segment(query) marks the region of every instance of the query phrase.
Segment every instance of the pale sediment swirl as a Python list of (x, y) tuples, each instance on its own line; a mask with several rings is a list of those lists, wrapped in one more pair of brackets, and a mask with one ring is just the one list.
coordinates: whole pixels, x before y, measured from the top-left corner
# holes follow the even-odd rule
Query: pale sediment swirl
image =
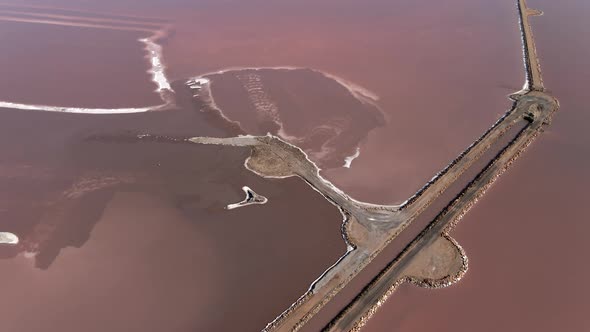
[(15, 245), (19, 243), (19, 239), (17, 235), (14, 234), (9, 232), (0, 232), (0, 244)]
[(361, 142), (365, 140), (371, 131), (385, 124), (385, 116), (377, 104), (377, 95), (335, 75), (309, 68), (287, 67), (246, 67), (244, 68), (230, 68), (200, 75), (188, 80), (186, 84), (195, 92), (194, 97), (207, 105), (206, 109), (217, 113), (224, 119), (240, 128), (243, 133), (259, 136), (271, 134), (299, 147), (322, 169), (350, 167), (352, 161), (359, 156)]

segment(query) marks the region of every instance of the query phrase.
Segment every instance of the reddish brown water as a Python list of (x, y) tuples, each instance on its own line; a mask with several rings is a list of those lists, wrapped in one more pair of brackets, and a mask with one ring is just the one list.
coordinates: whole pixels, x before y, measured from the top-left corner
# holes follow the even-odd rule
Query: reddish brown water
[[(515, 5), (511, 0), (502, 2), (455, 0), (450, 2), (382, 1), (298, 1), (286, 2), (250, 1), (118, 1), (88, 2), (61, 0), (58, 6), (169, 18), (176, 26), (175, 36), (166, 42), (164, 53), (170, 76), (178, 79), (235, 66), (274, 66), (287, 65), (318, 69), (345, 78), (377, 94), (388, 125), (369, 134), (350, 170), (342, 168), (325, 169), (324, 175), (357, 198), (374, 202), (401, 202), (411, 195), (496, 120), (510, 104), (504, 96), (522, 87), (523, 74)], [(172, 116), (162, 113), (96, 119), (2, 111), (2, 162), (26, 180), (10, 179), (3, 186), (3, 224), (26, 230), (38, 221), (44, 208), (81, 173), (95, 164), (150, 176), (144, 188), (91, 199), (98, 207), (80, 232), (87, 237), (63, 238), (51, 248), (83, 243), (82, 249), (65, 248), (47, 271), (34, 270), (22, 258), (0, 262), (19, 266), (9, 280), (35, 280), (40, 300), (28, 300), (5, 309), (8, 327), (29, 332), (49, 326), (88, 330), (97, 318), (112, 317), (114, 326), (96, 325), (97, 330), (120, 327), (127, 331), (143, 330), (136, 318), (141, 317), (156, 330), (163, 329), (153, 312), (177, 322), (177, 330), (235, 330), (238, 325), (247, 331), (269, 320), (306, 287), (342, 249), (338, 233), (331, 230), (340, 222), (338, 212), (322, 200), (331, 217), (291, 213), (307, 223), (298, 229), (309, 236), (332, 237), (329, 251), (322, 244), (302, 251), (283, 249), (283, 243), (299, 244), (283, 237), (269, 247), (281, 249), (283, 259), (292, 253), (305, 272), (285, 284), (273, 279), (274, 287), (261, 289), (265, 274), (250, 273), (247, 283), (224, 279), (226, 271), (243, 271), (215, 264), (232, 264), (244, 248), (224, 238), (233, 230), (220, 222), (194, 232), (182, 227), (197, 214), (191, 215), (191, 194), (173, 205), (168, 194), (204, 177), (198, 170), (192, 175), (173, 167), (155, 177), (150, 171), (169, 154), (169, 146), (158, 148), (146, 143), (136, 158), (133, 145), (111, 152), (120, 143), (82, 144), (78, 140), (90, 134), (119, 134), (127, 130), (172, 135), (224, 135), (224, 130), (207, 127), (202, 117), (189, 113)], [(460, 286), (436, 292), (401, 290), (368, 328), (378, 332), (402, 325), (403, 330), (448, 330), (465, 320), (453, 319), (464, 311), (471, 314), (469, 330), (481, 330), (481, 322), (493, 311), (503, 313), (493, 322), (505, 330), (529, 330), (527, 323), (547, 328), (585, 330), (581, 318), (588, 289), (578, 290), (589, 275), (576, 254), (583, 250), (580, 202), (566, 197), (565, 192), (581, 192), (589, 182), (582, 172), (588, 167), (584, 130), (587, 115), (579, 111), (584, 93), (569, 89), (586, 81), (585, 67), (589, 46), (579, 38), (564, 38), (568, 31), (584, 37), (583, 19), (589, 5), (571, 0), (570, 6), (578, 6), (571, 15), (562, 4), (542, 4), (560, 14), (544, 16), (545, 23), (535, 26), (548, 84), (561, 100), (564, 110), (549, 131), (470, 215), (469, 219), (455, 233), (470, 255), (470, 271)], [(133, 33), (101, 34), (103, 39), (115, 42), (122, 58), (109, 53), (124, 73), (113, 88), (104, 83), (112, 72), (104, 63), (87, 66), (102, 78), (90, 85), (118, 92), (123, 88), (139, 89), (123, 96), (113, 93), (106, 105), (127, 106), (150, 104), (143, 93), (154, 89), (145, 72), (145, 60), (127, 54), (141, 53)], [(116, 222), (131, 229), (139, 228), (128, 216), (142, 210), (139, 220), (152, 220), (144, 239), (130, 237), (126, 251), (133, 255), (135, 248), (156, 247), (164, 219), (179, 226), (169, 235), (188, 240), (168, 243), (157, 256), (137, 253), (137, 266), (107, 250), (120, 234), (112, 225)], [(52, 89), (33, 94), (25, 88), (14, 92), (14, 96), (63, 96), (55, 104), (69, 103), (74, 100), (94, 106), (104, 96), (92, 93), (58, 93), (59, 88), (47, 83), (38, 86)], [(126, 268), (128, 272), (97, 279), (96, 292), (79, 286), (69, 289), (63, 275), (88, 278), (83, 265), (96, 263), (89, 271), (103, 271), (113, 258), (111, 271)], [(153, 264), (171, 268), (159, 270), (154, 292), (141, 297), (136, 311), (120, 310), (134, 306), (125, 301), (152, 289), (140, 277)], [(298, 190), (275, 183), (268, 188), (296, 193), (283, 199), (322, 201), (303, 184)], [(543, 288), (557, 275), (547, 267), (549, 260), (568, 272), (567, 286)], [(220, 182), (231, 183), (231, 202), (242, 199), (240, 189), (245, 179), (230, 173)], [(549, 245), (556, 220), (570, 228), (558, 238), (571, 246), (558, 246), (565, 254)], [(203, 164), (204, 170), (238, 158), (212, 153), (193, 162), (214, 158), (218, 164)], [(531, 233), (531, 225), (546, 223), (547, 232), (529, 239), (525, 247), (519, 239)], [(495, 238), (508, 234), (512, 240), (497, 251), (492, 250)], [(117, 307), (106, 291), (129, 291)], [(335, 221), (326, 230), (316, 233), (309, 227), (327, 219)], [(274, 254), (262, 251), (253, 265), (275, 261)], [(63, 307), (70, 321), (52, 321), (59, 314), (46, 309)], [(30, 68), (15, 72), (14, 79), (36, 74), (40, 72)], [(10, 298), (17, 298), (33, 281), (13, 289)], [(172, 164), (183, 165), (185, 153), (180, 147)], [(327, 253), (318, 263), (302, 264), (319, 253)], [(288, 278), (294, 270), (291, 265), (276, 276)], [(277, 234), (297, 233), (285, 223)], [(256, 295), (259, 302), (252, 304), (240, 292)], [(151, 257), (171, 257), (180, 252), (179, 260), (157, 259), (154, 264)], [(544, 183), (536, 182), (544, 169), (550, 172)], [(219, 245), (209, 258), (201, 249)], [(28, 316), (44, 315), (36, 327)], [(266, 180), (251, 187), (266, 196), (271, 191), (258, 190)], [(32, 180), (28, 166), (38, 170), (37, 180)], [(282, 207), (274, 210), (271, 220), (283, 215)], [(570, 207), (565, 214), (549, 203)], [(101, 247), (106, 251), (105, 257), (93, 259)], [(82, 305), (90, 299), (101, 304), (97, 307)], [(191, 256), (202, 262), (187, 268)], [(73, 90), (79, 81), (63, 80)], [(174, 287), (181, 270), (188, 274)], [(518, 305), (535, 307), (528, 311), (514, 309)], [(82, 59), (65, 52), (72, 63)], [(97, 301), (96, 295), (108, 294), (108, 299)], [(230, 327), (228, 317), (240, 318)], [(515, 273), (501, 273), (503, 265)], [(471, 301), (458, 299), (462, 291)], [(23, 44), (37, 39), (21, 37)], [(506, 197), (519, 197), (508, 205)], [(209, 293), (221, 296), (210, 301)], [(175, 296), (190, 288), (189, 294)], [(47, 76), (39, 80), (54, 82)], [(74, 218), (64, 225), (76, 224)]]
[(586, 19), (590, 13), (590, 5), (581, 1), (569, 1), (559, 2), (531, 0), (528, 6), (545, 11), (545, 16), (533, 19), (536, 39), (547, 87), (560, 99), (561, 109), (548, 130), (460, 224), (453, 235), (465, 249), (470, 259), (468, 273), (460, 283), (447, 289), (432, 291), (402, 286), (362, 331), (584, 331), (590, 329), (587, 313), (589, 305), (590, 287), (585, 281), (590, 277), (590, 269), (585, 262), (585, 255), (590, 249), (586, 236), (588, 232), (584, 208), (590, 181), (587, 171), (590, 167), (590, 138), (585, 127), (590, 119), (585, 99), (584, 83), (589, 75), (590, 44), (586, 36), (590, 32)]
[[(405, 248), (409, 245), (436, 219), (439, 214), (461, 194), (465, 189), (498, 155), (503, 150), (517, 137), (529, 122), (522, 120), (508, 131), (496, 142), (472, 165), (439, 197), (429, 206), (410, 224), (366, 267), (314, 317), (305, 326), (301, 331), (308, 332), (318, 331), (326, 326), (349, 304), (355, 299), (372, 280), (403, 252)], [(403, 269), (404, 263), (398, 263), (396, 269)]]
[(157, 105), (163, 103), (155, 92), (156, 86), (147, 72), (149, 64), (144, 47), (137, 39), (145, 37), (150, 33), (73, 27), (43, 24), (0, 21), (0, 42), (3, 50), (0, 56), (0, 69), (3, 77), (0, 83), (0, 100), (19, 103), (79, 107), (127, 107)]
[(511, 105), (505, 96), (522, 87), (524, 76), (515, 3), (511, 1), (498, 2), (457, 0), (442, 2), (388, 1), (372, 0), (361, 3), (350, 1), (293, 1), (289, 2), (243, 1), (166, 2), (155, 0), (148, 3), (133, 1), (81, 4), (77, 1), (63, 0), (61, 4), (76, 8), (97, 8), (131, 14), (167, 17), (175, 24), (175, 36), (168, 41), (164, 52), (171, 77), (182, 78), (231, 67), (269, 67), (285, 65), (316, 69), (339, 76), (368, 89), (380, 97), (379, 104), (387, 116), (388, 125), (371, 133), (361, 146), (361, 153), (349, 169), (340, 167), (325, 170), (325, 175), (356, 198), (377, 203), (402, 202), (415, 192), (495, 121)]
[[(489, 126), (511, 104), (504, 96), (521, 87), (523, 75), (519, 35), (514, 4), (510, 2), (493, 4), (473, 1), (433, 2), (427, 3), (370, 1), (360, 5), (299, 2), (282, 5), (235, 5), (240, 9), (232, 10), (220, 5), (195, 12), (194, 20), (208, 29), (197, 30), (181, 25), (166, 54), (170, 60), (172, 72), (205, 72), (235, 66), (267, 66), (288, 65), (314, 68), (343, 77), (372, 91), (380, 97), (379, 104), (386, 114), (388, 124), (372, 132), (361, 146), (361, 154), (352, 164), (352, 169), (339, 168), (327, 169), (324, 174), (356, 198), (374, 202), (401, 202), (411, 195)], [(194, 39), (204, 43), (181, 43), (188, 30)]]
[(370, 131), (384, 124), (384, 118), (382, 113), (373, 101), (361, 96), (357, 97), (345, 86), (322, 73), (306, 69), (268, 69), (249, 69), (233, 70), (223, 73), (208, 75), (210, 96), (213, 106), (223, 111), (224, 116), (238, 123), (243, 132), (254, 135), (281, 135), (289, 142), (303, 149), (320, 168), (329, 168), (342, 167), (347, 157), (354, 154), (360, 142), (366, 139)]
[[(0, 229), (17, 234), (22, 242), (17, 248), (0, 247), (0, 282), (7, 289), (0, 307), (0, 317), (7, 331), (160, 331), (170, 329), (177, 331), (223, 331), (241, 328), (254, 331), (260, 329), (296, 300), (322, 272), (345, 252), (345, 244), (340, 234), (342, 217), (338, 209), (299, 179), (264, 180), (242, 167), (248, 150), (180, 143), (162, 137), (138, 139), (135, 135), (146, 133), (171, 136), (224, 136), (224, 129), (214, 127), (183, 96), (179, 85), (179, 102), (186, 107), (176, 111), (101, 117), (0, 109), (0, 148), (3, 153), (0, 160)], [(268, 204), (227, 211), (223, 206), (242, 200), (244, 184), (268, 198)], [(28, 252), (37, 252), (36, 257), (26, 257)]]

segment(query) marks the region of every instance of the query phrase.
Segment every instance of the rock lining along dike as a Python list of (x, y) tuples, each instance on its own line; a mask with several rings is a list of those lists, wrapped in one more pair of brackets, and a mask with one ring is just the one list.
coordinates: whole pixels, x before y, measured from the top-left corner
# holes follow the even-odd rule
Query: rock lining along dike
[[(327, 331), (358, 331), (400, 283), (408, 281), (424, 287), (434, 288), (447, 286), (459, 280), (467, 270), (467, 259), (462, 249), (448, 234), (453, 227), (526, 149), (551, 121), (552, 116), (559, 108), (558, 100), (545, 92), (529, 17), (541, 13), (527, 8), (526, 1), (519, 0), (517, 4), (522, 41), (526, 79), (523, 89), (510, 96), (513, 101), (512, 107), (479, 138), (413, 196), (400, 205), (377, 205), (354, 200), (319, 174), (319, 169), (301, 149), (273, 135), (261, 136), (243, 136), (227, 138), (197, 137), (188, 140), (194, 143), (239, 146), (251, 148), (251, 155), (245, 162), (245, 167), (262, 177), (279, 178), (298, 176), (340, 209), (344, 217), (342, 233), (349, 249), (337, 262), (322, 274), (298, 300), (266, 327), (263, 331), (296, 331), (301, 329), (356, 276), (432, 204), (442, 197), (450, 186), (461, 180), (467, 171), (473, 172), (473, 167), (485, 157), (490, 149), (497, 149), (498, 153), (476, 173), (475, 178), (447, 205), (437, 215), (395, 258), (368, 283), (360, 293), (323, 329)], [(499, 148), (497, 143), (514, 131), (518, 129), (516, 136)]]

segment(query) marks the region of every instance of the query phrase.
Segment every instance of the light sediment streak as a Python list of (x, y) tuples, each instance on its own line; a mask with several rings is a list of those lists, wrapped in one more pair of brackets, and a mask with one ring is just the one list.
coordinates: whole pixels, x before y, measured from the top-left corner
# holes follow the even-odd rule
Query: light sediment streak
[(123, 26), (143, 26), (150, 30), (156, 29), (162, 27), (162, 23), (144, 22), (139, 22), (127, 19), (111, 18), (84, 17), (78, 16), (58, 14), (40, 13), (33, 13), (11, 10), (0, 9), (0, 15), (28, 18), (37, 18), (52, 19), (60, 21), (80, 21), (102, 23), (119, 24)]
[(90, 114), (115, 114), (138, 113), (164, 109), (174, 106), (169, 94), (173, 92), (165, 71), (165, 66), (163, 60), (162, 48), (158, 40), (168, 37), (169, 25), (152, 22), (145, 22), (123, 17), (103, 18), (45, 13), (32, 13), (0, 9), (0, 21), (8, 21), (37, 24), (44, 24), (75, 27), (144, 32), (150, 33), (149, 37), (138, 39), (140, 43), (144, 44), (150, 67), (148, 71), (152, 81), (157, 87), (155, 91), (159, 94), (164, 104), (141, 107), (123, 108), (93, 108), (69, 106), (39, 105), (4, 101), (0, 101), (0, 108), (7, 108), (23, 110), (32, 110), (54, 112)]
[(75, 9), (63, 7), (55, 6), (42, 5), (22, 4), (17, 5), (8, 3), (0, 3), (0, 7), (19, 9), (24, 11), (34, 9), (40, 10), (55, 11), (60, 11), (64, 12), (75, 13), (79, 16), (86, 15), (98, 15), (114, 17), (127, 20), (146, 21), (151, 21), (154, 23), (165, 23), (164, 19), (158, 17), (154, 17), (139, 15), (120, 14), (116, 13), (106, 12), (98, 12), (91, 10), (79, 9)]
[(35, 111), (57, 112), (66, 113), (95, 114), (115, 114), (138, 113), (167, 108), (168, 105), (164, 104), (156, 106), (133, 108), (116, 108), (112, 109), (104, 108), (92, 108), (70, 107), (65, 107), (45, 105), (38, 105), (18, 103), (0, 101), (0, 108), (4, 108), (24, 110)]
[(44, 24), (64, 26), (79, 27), (93, 28), (100, 29), (121, 30), (126, 31), (132, 31), (153, 32), (153, 29), (138, 27), (119, 26), (112, 24), (104, 24), (88, 22), (76, 21), (69, 21), (59, 20), (48, 18), (29, 18), (16, 16), (4, 15), (0, 15), (0, 20), (5, 21), (9, 21), (25, 23), (29, 23)]
[(375, 93), (365, 88), (353, 83), (346, 79), (337, 75), (322, 70), (318, 70), (304, 67), (292, 66), (265, 66), (257, 67), (233, 66), (221, 70), (204, 73), (195, 78), (200, 78), (218, 74), (223, 74), (232, 71), (238, 71), (249, 70), (253, 71), (270, 69), (277, 70), (297, 70), (306, 69), (320, 74), (339, 83), (342, 86), (352, 95), (358, 99), (365, 102), (374, 103), (379, 100), (379, 96)]
[(166, 91), (172, 91), (171, 86), (165, 74), (165, 67), (162, 61), (162, 47), (155, 42), (156, 37), (152, 37), (148, 38), (143, 38), (138, 40), (145, 44), (148, 52), (151, 66), (149, 72), (152, 76), (152, 80), (158, 87), (156, 91), (160, 94), (162, 99), (166, 101), (166, 97), (162, 94)]

